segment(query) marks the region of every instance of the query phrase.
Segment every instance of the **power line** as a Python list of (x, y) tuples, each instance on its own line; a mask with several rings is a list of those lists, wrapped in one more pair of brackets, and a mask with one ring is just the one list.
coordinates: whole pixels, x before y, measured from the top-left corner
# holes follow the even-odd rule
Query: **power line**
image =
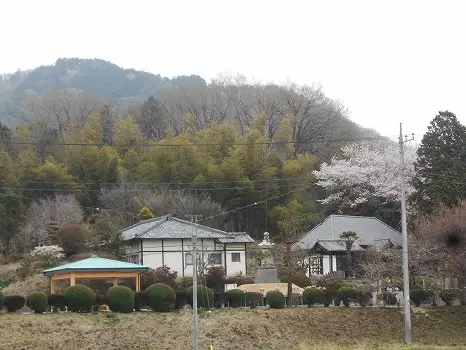
[(290, 144), (305, 145), (309, 145), (317, 143), (328, 143), (372, 141), (385, 141), (391, 138), (395, 139), (397, 136), (393, 135), (391, 136), (363, 137), (331, 139), (307, 141), (274, 141), (252, 142), (237, 142), (225, 144), (226, 143), (187, 143), (189, 144), (174, 143), (170, 144), (161, 142), (157, 143), (123, 144), (115, 144), (111, 145), (100, 143), (70, 142), (51, 142), (46, 144), (38, 142), (26, 142), (14, 141), (8, 142), (8, 144), (15, 145), (23, 145), (25, 146), (30, 145), (53, 146), (62, 146), (107, 147), (136, 148), (167, 147), (192, 147), (221, 146), (238, 146), (261, 145), (285, 145)]

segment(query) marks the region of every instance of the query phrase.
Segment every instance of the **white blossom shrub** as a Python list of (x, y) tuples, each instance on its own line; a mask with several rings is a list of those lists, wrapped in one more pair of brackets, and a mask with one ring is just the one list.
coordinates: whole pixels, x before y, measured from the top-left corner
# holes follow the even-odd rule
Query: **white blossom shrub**
[(47, 265), (52, 265), (62, 260), (65, 256), (63, 249), (57, 245), (50, 245), (46, 246), (36, 246), (30, 254), (34, 261), (40, 261)]

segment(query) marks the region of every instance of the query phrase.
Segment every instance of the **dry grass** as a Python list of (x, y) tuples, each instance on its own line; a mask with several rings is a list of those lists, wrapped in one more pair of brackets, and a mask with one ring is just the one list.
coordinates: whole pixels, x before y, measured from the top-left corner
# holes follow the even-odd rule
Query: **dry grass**
[[(402, 313), (397, 309), (325, 308), (309, 308), (311, 309), (269, 310), (216, 310), (211, 313), (200, 313), (200, 349), (207, 349), (213, 343), (215, 350), (228, 349), (293, 349), (300, 350), (325, 349), (403, 349)], [(192, 315), (189, 310), (176, 313), (155, 313), (149, 312), (126, 314), (105, 313), (85, 314), (57, 314), (35, 315), (6, 314), (0, 315), (0, 349), (9, 349), (191, 349), (192, 339), (191, 327)], [(454, 347), (466, 350), (466, 308), (462, 307), (430, 309), (424, 313), (413, 314), (413, 337), (416, 343), (411, 349), (450, 349)]]
[(49, 282), (48, 278), (40, 274), (38, 274), (27, 278), (23, 281), (16, 282), (11, 284), (7, 287), (2, 290), (4, 295), (21, 295), (26, 297), (29, 293), (40, 291), (48, 293), (49, 289)]

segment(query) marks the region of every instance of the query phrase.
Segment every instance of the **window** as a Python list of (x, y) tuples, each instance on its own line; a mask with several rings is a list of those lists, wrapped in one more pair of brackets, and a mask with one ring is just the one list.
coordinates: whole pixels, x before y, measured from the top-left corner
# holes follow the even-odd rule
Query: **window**
[(192, 254), (190, 253), (186, 253), (185, 256), (185, 264), (188, 265), (192, 265), (193, 263)]
[(233, 253), (232, 252), (231, 257), (232, 262), (239, 262), (241, 261), (241, 257), (240, 253)]
[(222, 264), (222, 260), (221, 253), (210, 253), (209, 256), (208, 260), (209, 264), (220, 265)]

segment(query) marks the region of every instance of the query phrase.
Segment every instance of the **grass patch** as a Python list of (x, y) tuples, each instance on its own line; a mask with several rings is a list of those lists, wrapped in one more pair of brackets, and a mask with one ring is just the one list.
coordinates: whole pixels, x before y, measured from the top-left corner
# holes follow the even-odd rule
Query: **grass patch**
[[(214, 345), (215, 350), (226, 349), (280, 349), (302, 350), (325, 349), (333, 350), (346, 349), (436, 349), (466, 349), (466, 307), (440, 307), (439, 308), (417, 309), (413, 316), (413, 346), (407, 348), (403, 343), (403, 313), (396, 309), (348, 308), (313, 308), (273, 310), (215, 310), (210, 313), (202, 313), (199, 319), (199, 331), (200, 349), (208, 349), (210, 345)], [(192, 349), (192, 312), (188, 310), (181, 310), (175, 313), (160, 313), (146, 312), (126, 314), (106, 313), (75, 314), (69, 313), (36, 315), (0, 314), (0, 336), (2, 340), (2, 347), (10, 349), (97, 349)]]

